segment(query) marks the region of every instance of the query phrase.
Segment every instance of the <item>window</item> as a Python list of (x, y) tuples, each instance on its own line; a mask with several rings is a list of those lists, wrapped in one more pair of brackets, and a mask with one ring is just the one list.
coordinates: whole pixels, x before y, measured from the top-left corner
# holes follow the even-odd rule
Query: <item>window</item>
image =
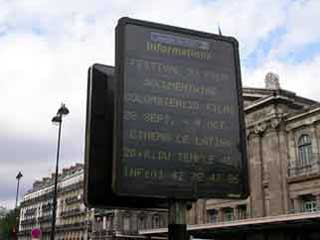
[(302, 197), (302, 211), (305, 212), (312, 212), (317, 211), (317, 204), (316, 197), (311, 195), (307, 195)]
[(232, 208), (226, 208), (224, 211), (224, 220), (227, 221), (233, 221), (234, 219), (234, 212)]
[(112, 230), (113, 222), (113, 215), (111, 214), (107, 216), (106, 225), (107, 230)]
[(123, 223), (123, 230), (126, 231), (130, 231), (130, 216), (128, 215), (126, 216), (124, 216)]
[(312, 160), (312, 147), (311, 140), (309, 136), (310, 135), (303, 135), (299, 138), (298, 145), (299, 161), (299, 165), (302, 166), (306, 166), (310, 164)]
[(146, 219), (144, 215), (140, 215), (138, 218), (138, 230), (146, 229)]
[(238, 213), (238, 219), (246, 219), (247, 217), (247, 209), (246, 205), (240, 205), (237, 207)]
[(158, 215), (154, 215), (152, 218), (152, 228), (160, 228), (160, 216)]
[(209, 209), (208, 215), (209, 221), (210, 223), (214, 223), (218, 222), (218, 211), (214, 209), (210, 210)]

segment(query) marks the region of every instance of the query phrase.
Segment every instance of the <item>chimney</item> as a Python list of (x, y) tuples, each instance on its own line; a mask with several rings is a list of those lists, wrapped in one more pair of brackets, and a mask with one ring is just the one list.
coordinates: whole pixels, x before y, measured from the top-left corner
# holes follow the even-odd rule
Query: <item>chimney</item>
[(42, 181), (38, 181), (38, 180), (34, 182), (33, 185), (33, 189), (37, 189), (38, 188), (42, 185)]
[(271, 72), (270, 72), (266, 74), (265, 79), (265, 88), (268, 89), (274, 90), (278, 90), (280, 89), (279, 76), (278, 74)]
[(80, 163), (76, 163), (76, 169), (79, 170), (83, 169), (83, 164)]

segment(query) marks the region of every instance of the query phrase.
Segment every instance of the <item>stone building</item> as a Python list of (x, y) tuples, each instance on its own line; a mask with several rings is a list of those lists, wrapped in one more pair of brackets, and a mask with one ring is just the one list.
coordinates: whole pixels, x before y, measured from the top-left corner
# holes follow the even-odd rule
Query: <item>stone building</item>
[[(155, 229), (167, 227), (168, 222), (167, 211), (158, 209), (142, 210), (121, 210), (117, 209), (107, 210), (101, 210), (101, 209), (95, 212), (95, 218), (93, 224), (92, 234), (91, 235), (93, 240), (106, 239), (114, 240), (117, 239), (127, 240), (128, 239), (140, 239), (144, 237), (139, 235), (139, 231), (147, 229)], [(151, 239), (158, 239), (160, 238), (154, 237)]]
[(8, 210), (4, 207), (0, 206), (0, 219), (4, 218), (9, 211), (10, 210)]
[[(87, 239), (91, 229), (91, 221), (93, 218), (93, 212), (85, 207), (82, 200), (83, 198), (83, 164), (77, 164), (69, 168), (63, 169), (63, 173), (59, 175), (58, 180), (57, 211), (56, 209), (56, 233), (55, 238), (60, 240), (65, 239), (70, 239), (74, 240)], [(52, 211), (54, 184), (54, 174), (49, 178), (44, 178), (40, 181), (34, 182), (33, 187), (27, 194), (25, 194), (21, 203), (20, 218), (19, 231), (18, 238), (22, 240), (25, 239), (31, 239), (31, 230), (34, 228), (40, 228), (42, 231), (42, 239), (46, 240), (50, 238), (51, 225), (52, 221)]]
[[(133, 239), (137, 237), (141, 239), (138, 235), (138, 231), (148, 228), (157, 228), (167, 226), (167, 212), (162, 210), (126, 210), (110, 209), (106, 210), (98, 209), (90, 209), (86, 208), (83, 202), (83, 186), (84, 172), (82, 163), (75, 165), (64, 169), (58, 178), (58, 188), (56, 218), (56, 230), (55, 239), (60, 240), (76, 240), (99, 239)], [(53, 193), (54, 183), (54, 174), (49, 178), (44, 178), (40, 181), (34, 182), (33, 187), (23, 198), (21, 204), (19, 230), (18, 236), (19, 240), (27, 240), (31, 239), (31, 230), (34, 228), (40, 228), (42, 232), (42, 240), (50, 239), (52, 216)]]
[(244, 88), (243, 92), (247, 139), (249, 173), (250, 195), (248, 199), (239, 201), (221, 200), (198, 200), (189, 216), (190, 223), (200, 223), (239, 220), (247, 218), (270, 216), (308, 211), (309, 212), (316, 211), (320, 206), (320, 160), (319, 156), (320, 148), (320, 103), (297, 95), (296, 93), (281, 89), (278, 76), (269, 72), (265, 79), (266, 88), (262, 89), (252, 88)]

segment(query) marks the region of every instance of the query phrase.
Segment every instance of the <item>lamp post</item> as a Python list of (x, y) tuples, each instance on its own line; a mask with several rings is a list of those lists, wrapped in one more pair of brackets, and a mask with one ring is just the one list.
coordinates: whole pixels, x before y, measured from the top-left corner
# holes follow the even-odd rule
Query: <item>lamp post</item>
[(12, 232), (15, 240), (16, 238), (17, 240), (17, 232), (19, 224), (19, 215), (17, 207), (18, 203), (19, 191), (20, 180), (23, 176), (20, 170), (16, 177), (17, 181), (17, 182), (16, 199), (14, 212), (16, 221), (15, 224), (14, 228), (13, 226)]
[(54, 178), (54, 191), (53, 200), (52, 219), (51, 232), (50, 236), (50, 240), (54, 240), (55, 234), (56, 213), (57, 197), (57, 193), (58, 175), (59, 163), (60, 143), (61, 136), (62, 118), (63, 116), (68, 114), (69, 112), (70, 111), (66, 108), (65, 104), (62, 103), (60, 108), (58, 110), (56, 116), (55, 115), (52, 119), (52, 123), (57, 124), (58, 124), (59, 127), (58, 132), (57, 153), (56, 154), (56, 166)]
[(21, 172), (19, 170), (19, 172), (16, 177), (17, 181), (17, 185), (16, 196), (15, 209), (17, 209), (18, 198), (19, 192), (19, 186), (20, 180), (23, 176)]

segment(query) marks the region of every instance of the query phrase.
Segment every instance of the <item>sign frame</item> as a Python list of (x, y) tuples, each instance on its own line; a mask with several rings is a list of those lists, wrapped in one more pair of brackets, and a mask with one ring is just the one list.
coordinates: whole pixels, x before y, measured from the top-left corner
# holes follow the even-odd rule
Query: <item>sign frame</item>
[(84, 181), (84, 202), (87, 207), (97, 208), (140, 209), (164, 209), (168, 208), (168, 202), (164, 200), (149, 198), (123, 197), (115, 195), (111, 187), (112, 179), (112, 154), (113, 142), (114, 88), (115, 84), (114, 67), (101, 64), (94, 64), (88, 69), (87, 98), (86, 123), (85, 154)]
[(115, 136), (113, 156), (113, 171), (112, 188), (117, 195), (125, 196), (146, 197), (151, 197), (147, 194), (143, 194), (139, 193), (135, 194), (123, 192), (120, 188), (121, 182), (119, 178), (121, 175), (121, 165), (120, 158), (123, 147), (123, 122), (124, 90), (125, 68), (124, 70), (126, 49), (124, 49), (126, 38), (125, 25), (132, 25), (163, 31), (167, 31), (170, 33), (190, 35), (200, 38), (210, 39), (227, 42), (233, 45), (233, 50), (235, 73), (235, 80), (237, 104), (237, 109), (239, 121), (239, 131), (240, 141), (238, 147), (241, 153), (241, 168), (242, 170), (240, 178), (241, 186), (241, 192), (238, 194), (233, 194), (225, 192), (219, 192), (194, 195), (195, 194), (183, 194), (172, 191), (169, 195), (161, 194), (152, 196), (158, 198), (180, 199), (187, 200), (194, 200), (198, 198), (218, 198), (241, 199), (247, 198), (249, 194), (248, 173), (247, 159), (245, 127), (243, 107), (242, 96), (242, 90), (239, 53), (239, 46), (238, 42), (235, 38), (182, 28), (144, 21), (124, 17), (119, 20), (116, 29), (116, 70), (117, 82), (115, 102), (115, 121), (114, 136)]

